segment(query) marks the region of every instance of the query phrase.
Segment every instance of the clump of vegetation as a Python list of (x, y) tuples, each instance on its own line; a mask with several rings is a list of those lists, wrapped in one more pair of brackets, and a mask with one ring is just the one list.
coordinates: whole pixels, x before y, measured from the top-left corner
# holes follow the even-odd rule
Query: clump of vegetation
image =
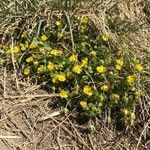
[(119, 113), (119, 115), (123, 117), (126, 123), (133, 123), (135, 119), (135, 106), (141, 93), (140, 89), (138, 88), (139, 76), (143, 69), (143, 66), (130, 51), (118, 48), (109, 35), (104, 35), (98, 32), (92, 21), (86, 16), (72, 18), (72, 21), (67, 15), (60, 20), (56, 18), (50, 27), (44, 32), (42, 29), (37, 35), (35, 31), (29, 35), (27, 31), (23, 31), (17, 38), (13, 44), (7, 43), (3, 44), (2, 58), (7, 61), (7, 65), (10, 61), (12, 56), (14, 56), (15, 63), (19, 72), (20, 69), (24, 77), (30, 77), (37, 80), (39, 83), (44, 82), (47, 88), (50, 93), (58, 93), (61, 100), (65, 103), (67, 108), (79, 107), (82, 112), (91, 117), (98, 115), (103, 112), (108, 108)]

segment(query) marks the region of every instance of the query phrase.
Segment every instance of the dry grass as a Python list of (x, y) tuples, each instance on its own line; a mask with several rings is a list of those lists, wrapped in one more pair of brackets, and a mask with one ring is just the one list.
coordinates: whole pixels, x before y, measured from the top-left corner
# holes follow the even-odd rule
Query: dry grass
[[(121, 0), (123, 1), (115, 0), (100, 0), (87, 2), (85, 4), (77, 7), (76, 13), (81, 15), (86, 13), (97, 26), (100, 31), (105, 34), (109, 34), (114, 40), (120, 48), (131, 49), (136, 57), (140, 58), (145, 65), (145, 70), (143, 76), (143, 82), (138, 84), (144, 92), (136, 107), (139, 109), (137, 120), (134, 127), (119, 127), (114, 123), (108, 123), (106, 119), (107, 114), (103, 116), (103, 118), (92, 118), (87, 125), (80, 125), (76, 119), (76, 110), (70, 112), (66, 115), (62, 113), (62, 108), (56, 105), (55, 101), (56, 101), (55, 95), (50, 95), (41, 89), (41, 85), (36, 85), (31, 82), (30, 78), (24, 79), (18, 74), (17, 74), (14, 66), (12, 70), (8, 70), (5, 66), (0, 66), (0, 103), (1, 101), (0, 110), (0, 150), (9, 150), (13, 149), (20, 150), (59, 150), (57, 149), (64, 150), (111, 150), (148, 150), (150, 147), (150, 134), (149, 130), (150, 124), (150, 116), (149, 112), (150, 104), (150, 74), (149, 70), (150, 62), (150, 31), (149, 12), (150, 4), (148, 0)], [(20, 24), (25, 20), (23, 26), (31, 32), (36, 25), (38, 21), (46, 20), (49, 26), (54, 13), (59, 15), (58, 11), (48, 7), (48, 1), (22, 1), (18, 4), (11, 0), (11, 2), (0, 2), (0, 9), (1, 14), (0, 25), (1, 25), (0, 32), (0, 42), (2, 46), (8, 32), (13, 38), (15, 30), (20, 28)], [(96, 128), (96, 132), (90, 132), (89, 127), (90, 124), (95, 124)], [(122, 20), (126, 20), (125, 24)], [(118, 26), (118, 28), (114, 28), (114, 26)]]

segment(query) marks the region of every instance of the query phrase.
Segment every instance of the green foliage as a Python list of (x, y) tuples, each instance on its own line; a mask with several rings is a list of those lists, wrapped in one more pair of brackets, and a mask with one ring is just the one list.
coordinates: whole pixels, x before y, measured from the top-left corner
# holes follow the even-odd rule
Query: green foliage
[(143, 67), (135, 57), (127, 50), (119, 50), (108, 35), (103, 35), (99, 33), (91, 20), (86, 16), (78, 17), (71, 20), (69, 16), (65, 15), (61, 20), (56, 17), (52, 24), (46, 32), (43, 32), (42, 29), (37, 32), (33, 31), (32, 35), (28, 35), (28, 31), (21, 32), (16, 41), (12, 44), (6, 43), (3, 45), (2, 58), (10, 63), (12, 55), (15, 57), (15, 62), (19, 72), (20, 69), (24, 77), (30, 77), (37, 80), (39, 83), (44, 82), (47, 88), (50, 93), (58, 93), (61, 100), (65, 103), (67, 108), (73, 108), (78, 107), (87, 115), (91, 117), (98, 115), (103, 112), (108, 108), (114, 111), (118, 111), (120, 115), (124, 117), (125, 121), (133, 122), (135, 118), (134, 109), (139, 96), (140, 96), (140, 90), (138, 89), (139, 75), (143, 68)]

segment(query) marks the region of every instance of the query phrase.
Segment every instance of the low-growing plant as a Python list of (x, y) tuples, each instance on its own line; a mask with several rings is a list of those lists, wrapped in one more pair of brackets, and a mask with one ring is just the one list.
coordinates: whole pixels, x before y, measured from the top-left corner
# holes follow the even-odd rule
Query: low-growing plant
[(75, 17), (70, 21), (69, 16), (63, 16), (61, 20), (56, 17), (52, 24), (47, 31), (43, 32), (42, 29), (38, 37), (34, 30), (33, 33), (29, 35), (28, 31), (23, 31), (17, 38), (13, 44), (6, 43), (3, 45), (2, 58), (8, 62), (10, 62), (12, 55), (14, 56), (17, 69), (21, 71), (24, 77), (30, 77), (37, 80), (39, 83), (44, 82), (50, 93), (58, 93), (61, 100), (65, 103), (67, 108), (73, 108), (78, 107), (82, 112), (91, 117), (101, 114), (108, 108), (113, 111), (117, 111), (124, 118), (125, 122), (132, 123), (135, 119), (135, 107), (141, 92), (138, 88), (138, 83), (140, 80), (140, 74), (143, 69), (142, 65), (129, 50), (119, 49), (109, 35), (100, 34), (91, 20), (87, 16)]

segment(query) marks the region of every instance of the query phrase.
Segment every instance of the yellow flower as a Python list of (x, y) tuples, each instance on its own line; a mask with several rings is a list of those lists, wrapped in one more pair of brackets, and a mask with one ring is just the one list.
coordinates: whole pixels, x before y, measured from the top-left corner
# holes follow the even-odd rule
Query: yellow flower
[(14, 46), (13, 50), (14, 51), (12, 52), (16, 54), (20, 52), (20, 50), (19, 46)]
[(68, 98), (69, 94), (70, 93), (66, 90), (61, 90), (59, 94), (59, 96), (62, 98), (66, 98), (64, 99)]
[(88, 20), (88, 17), (87, 16), (83, 16), (81, 19), (81, 23), (83, 24), (87, 24)]
[(117, 58), (115, 67), (117, 70), (121, 70), (124, 63), (122, 59), (118, 59)]
[(120, 97), (118, 94), (114, 94), (114, 92), (111, 96), (111, 100), (116, 101), (117, 101), (121, 98)]
[(61, 51), (54, 49), (53, 48), (50, 52), (51, 55), (57, 56), (61, 54)]
[(61, 25), (61, 21), (56, 21), (55, 24), (56, 26), (60, 27)]
[(37, 73), (39, 74), (45, 72), (46, 68), (42, 65), (40, 65), (37, 69)]
[(86, 95), (91, 96), (92, 96), (93, 93), (91, 87), (89, 86), (84, 86), (83, 91)]
[(122, 111), (122, 113), (125, 115), (123, 116), (127, 116), (129, 113), (128, 109), (124, 108)]
[(47, 40), (48, 39), (46, 35), (43, 34), (41, 37), (41, 41), (43, 41), (43, 42)]
[(63, 82), (66, 81), (66, 75), (62, 73), (58, 75), (57, 76), (59, 81)]
[(97, 51), (91, 51), (90, 54), (91, 56), (95, 57), (97, 53), (95, 52)]
[(87, 106), (87, 102), (83, 100), (84, 101), (80, 101), (80, 105), (82, 108), (86, 108)]
[(30, 74), (30, 70), (27, 68), (26, 67), (23, 71), (24, 76), (25, 75), (29, 75)]
[(87, 65), (88, 63), (88, 58), (83, 58), (81, 61), (81, 67), (83, 67)]
[(74, 75), (71, 71), (68, 71), (67, 74), (66, 74), (68, 79), (72, 79)]
[(55, 66), (53, 63), (49, 62), (48, 61), (47, 69), (50, 71), (54, 70)]
[(130, 84), (134, 84), (136, 80), (136, 77), (134, 75), (131, 75), (127, 76), (127, 82)]
[(73, 68), (73, 72), (74, 72), (78, 74), (80, 74), (82, 71), (82, 67), (79, 65), (75, 65)]
[(117, 64), (115, 67), (117, 70), (121, 70), (122, 68), (123, 67)]
[(107, 85), (103, 85), (102, 87), (101, 85), (101, 90), (105, 92), (107, 92), (109, 90), (109, 86)]
[(101, 65), (102, 66), (99, 66), (96, 68), (99, 73), (104, 73), (106, 71), (106, 67), (105, 67)]
[(124, 63), (122, 59), (117, 59), (116, 62), (118, 65), (123, 66)]
[(69, 57), (69, 61), (73, 62), (76, 61), (77, 61), (77, 57), (79, 57), (75, 54), (73, 54)]
[(101, 37), (104, 42), (107, 42), (109, 40), (108, 36), (104, 35), (101, 36)]
[(143, 66), (140, 64), (136, 64), (135, 67), (136, 70), (140, 72), (143, 70)]
[(31, 56), (27, 58), (26, 61), (26, 62), (31, 63), (29, 62), (33, 62), (33, 57)]

